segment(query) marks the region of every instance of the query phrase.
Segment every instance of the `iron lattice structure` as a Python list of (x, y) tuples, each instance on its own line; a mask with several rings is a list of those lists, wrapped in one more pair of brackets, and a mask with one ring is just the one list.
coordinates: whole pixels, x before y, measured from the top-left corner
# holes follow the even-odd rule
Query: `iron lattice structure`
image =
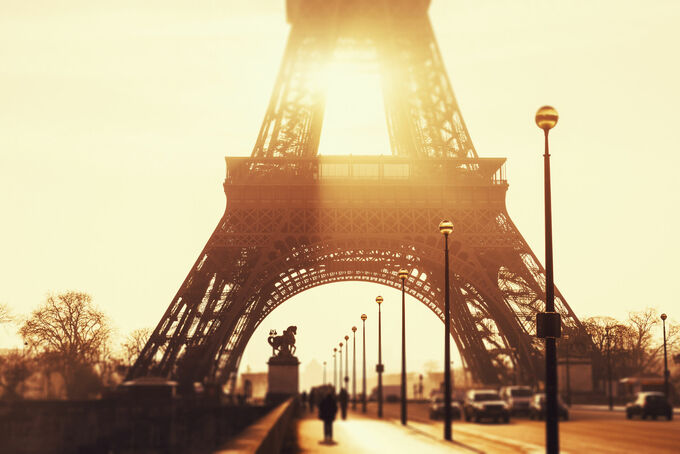
[[(408, 293), (429, 307), (443, 322), (443, 239), (437, 228), (441, 219), (451, 219), (456, 227), (451, 239), (452, 334), (468, 370), (481, 382), (492, 384), (505, 380), (514, 369), (524, 381), (543, 375), (537, 361), (541, 346), (533, 337), (535, 314), (544, 309), (545, 271), (507, 214), (504, 198), (508, 187), (504, 174), (504, 159), (478, 157), (463, 122), (427, 16), (428, 0), (289, 0), (287, 4), (291, 32), (278, 78), (251, 158), (227, 158), (226, 211), (130, 372), (128, 378), (152, 374), (187, 380), (234, 384), (241, 356), (252, 334), (271, 311), (297, 293), (316, 286), (339, 281), (369, 281), (400, 289), (399, 268), (412, 270), (405, 284)], [(333, 59), (349, 55), (367, 57), (381, 74), (392, 156), (318, 156), (318, 147), (324, 112), (324, 88), (318, 76)], [(580, 330), (580, 322), (556, 290), (556, 307), (568, 329)]]

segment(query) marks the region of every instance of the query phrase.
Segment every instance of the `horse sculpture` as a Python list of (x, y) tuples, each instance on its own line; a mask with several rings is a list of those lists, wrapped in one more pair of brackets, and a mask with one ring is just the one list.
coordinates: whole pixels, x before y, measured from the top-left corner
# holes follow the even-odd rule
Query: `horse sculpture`
[(280, 337), (276, 335), (276, 330), (271, 330), (268, 339), (268, 343), (272, 346), (273, 352), (273, 356), (277, 356), (277, 349), (278, 351), (278, 356), (293, 356), (296, 350), (295, 343), (295, 336), (297, 333), (297, 326), (289, 326)]

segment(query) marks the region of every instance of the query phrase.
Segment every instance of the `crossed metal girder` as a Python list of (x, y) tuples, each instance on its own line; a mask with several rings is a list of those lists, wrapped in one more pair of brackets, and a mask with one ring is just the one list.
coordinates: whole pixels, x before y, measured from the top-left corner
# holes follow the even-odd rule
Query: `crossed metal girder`
[(460, 112), (435, 39), (427, 13), (428, 1), (363, 0), (359, 1), (307, 1), (289, 2), (288, 13), (292, 26), (273, 93), (252, 153), (252, 157), (308, 157), (317, 155), (323, 122), (330, 64), (340, 58), (350, 61), (361, 60), (362, 64), (373, 69), (381, 78), (392, 155), (412, 158), (437, 157), (475, 158), (477, 155)]
[[(397, 269), (405, 266), (414, 273), (407, 280), (407, 292), (428, 306), (442, 321), (442, 238), (434, 231), (441, 218), (452, 218), (457, 228), (451, 245), (453, 301), (452, 334), (467, 367), (476, 379), (494, 385), (517, 369), (528, 378), (541, 376), (535, 361), (541, 347), (533, 337), (533, 316), (544, 308), (545, 279), (543, 269), (504, 211), (493, 205), (481, 208), (450, 208), (446, 209), (387, 207), (324, 208), (240, 207), (236, 204), (227, 211), (130, 373), (130, 378), (151, 373), (180, 378), (225, 382), (234, 377), (244, 348), (255, 329), (273, 309), (297, 293), (325, 283), (361, 280), (398, 288)], [(580, 329), (578, 321), (557, 291), (556, 306), (569, 326)]]

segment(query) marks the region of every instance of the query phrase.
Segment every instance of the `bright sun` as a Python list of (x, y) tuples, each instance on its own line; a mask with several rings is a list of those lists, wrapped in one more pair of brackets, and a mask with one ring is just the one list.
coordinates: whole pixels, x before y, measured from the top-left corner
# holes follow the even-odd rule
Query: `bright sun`
[(328, 65), (324, 74), (324, 81), (327, 88), (325, 113), (318, 154), (329, 155), (372, 155), (391, 154), (387, 129), (380, 76), (374, 65), (363, 62), (336, 61)]

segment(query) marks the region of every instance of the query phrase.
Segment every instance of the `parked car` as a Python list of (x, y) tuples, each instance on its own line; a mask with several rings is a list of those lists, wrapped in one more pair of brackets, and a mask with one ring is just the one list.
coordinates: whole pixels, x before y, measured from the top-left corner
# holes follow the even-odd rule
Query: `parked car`
[[(445, 407), (444, 402), (444, 395), (435, 395), (431, 400), (430, 409), (429, 416), (430, 414), (430, 419), (443, 419)], [(460, 404), (456, 401), (452, 399), (450, 409), (451, 407), (451, 415), (452, 419), (461, 419), (461, 409)]]
[(506, 423), (510, 421), (510, 411), (508, 405), (503, 401), (495, 390), (471, 390), (466, 393), (463, 409), (466, 422), (474, 419), (476, 423), (484, 419), (491, 419), (497, 422), (501, 420)]
[[(546, 411), (546, 397), (544, 393), (535, 393), (529, 407), (529, 415), (530, 419), (534, 419), (541, 420), (545, 419)], [(558, 417), (564, 419), (565, 421), (569, 420), (569, 410), (558, 395)]]
[(649, 417), (656, 420), (657, 416), (662, 416), (669, 420), (673, 420), (673, 409), (670, 403), (664, 394), (660, 392), (639, 392), (636, 395), (634, 400), (626, 405), (626, 415), (628, 419), (631, 419), (638, 414), (643, 420)]
[(128, 399), (132, 401), (165, 400), (173, 400), (177, 395), (177, 390), (178, 384), (177, 382), (158, 377), (141, 377), (136, 379), (123, 382), (117, 388), (116, 394), (124, 399)]
[(523, 414), (528, 415), (530, 404), (534, 394), (531, 388), (527, 386), (506, 386), (501, 388), (499, 393), (501, 398), (508, 404), (510, 411), (512, 415)]

